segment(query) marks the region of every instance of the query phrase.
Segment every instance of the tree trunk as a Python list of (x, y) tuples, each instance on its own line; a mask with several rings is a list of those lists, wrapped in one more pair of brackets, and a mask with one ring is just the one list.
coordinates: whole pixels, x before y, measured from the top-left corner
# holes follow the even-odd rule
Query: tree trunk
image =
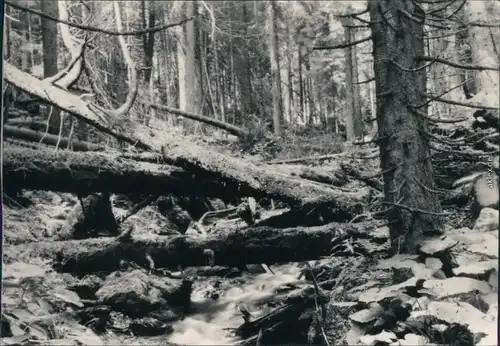
[[(425, 14), (410, 0), (402, 0), (397, 2), (386, 0), (376, 0), (369, 3), (374, 50), (373, 50), (377, 100), (377, 120), (380, 138), (381, 169), (384, 173), (384, 181), (385, 203), (392, 207), (388, 215), (393, 249), (407, 253), (416, 253), (423, 233), (440, 231), (442, 220), (436, 215), (441, 209), (434, 182), (432, 165), (429, 157), (430, 149), (425, 134), (428, 130), (428, 122), (410, 106), (424, 104), (422, 93), (426, 86), (426, 75), (424, 69), (418, 69), (417, 56), (424, 55), (423, 23)], [(396, 66), (395, 63), (407, 69), (416, 69), (416, 72), (408, 72)], [(407, 17), (402, 13), (409, 13), (413, 18)], [(418, 111), (426, 113), (426, 109)]]
[[(43, 60), (44, 79), (55, 75), (58, 71), (58, 33), (57, 22), (41, 17)], [(60, 111), (53, 107), (50, 112), (50, 118), (48, 132), (52, 134), (59, 134), (61, 123)], [(41, 9), (43, 13), (57, 18), (59, 17), (58, 4), (56, 1), (48, 0), (41, 0)]]
[(292, 64), (293, 51), (292, 47), (293, 41), (292, 33), (287, 24), (287, 81), (288, 99), (287, 97), (288, 107), (288, 114), (289, 122), (293, 124), (295, 120), (294, 111), (295, 111), (294, 106), (294, 86)]
[[(246, 116), (257, 113), (253, 97), (253, 92), (251, 76), (251, 68), (249, 56), (249, 49), (246, 44), (244, 39), (238, 37), (233, 40), (233, 45), (235, 48), (235, 72), (239, 87), (240, 94), (241, 108), (242, 113)], [(239, 3), (233, 2), (232, 5), (241, 6), (241, 20), (242, 24), (241, 33), (242, 37), (248, 35), (248, 27), (252, 19), (247, 8), (247, 4), (244, 2)], [(235, 12), (238, 9), (234, 8)]]
[[(330, 254), (332, 247), (350, 238), (356, 254), (345, 248), (337, 252), (336, 256), (346, 256), (367, 255), (373, 253), (373, 249), (381, 248), (375, 241), (367, 247), (363, 243), (364, 239), (373, 239), (372, 232), (374, 227), (363, 223), (353, 224), (331, 223), (323, 226), (313, 227), (298, 227), (283, 229), (265, 226), (226, 230), (216, 234), (203, 237), (183, 236), (133, 236), (129, 239), (121, 241), (116, 238), (102, 238), (77, 241), (39, 242), (16, 248), (22, 253), (30, 253), (54, 258), (56, 262), (55, 268), (62, 272), (72, 272), (82, 275), (99, 271), (110, 272), (118, 269), (121, 260), (129, 260), (149, 268), (149, 263), (145, 256), (149, 254), (156, 268), (171, 268), (208, 265), (210, 259), (206, 254), (207, 249), (213, 251), (213, 264), (237, 267), (246, 264), (297, 262), (317, 259)], [(358, 244), (357, 239), (362, 239)]]
[[(145, 85), (149, 85), (151, 79), (153, 66), (154, 45), (155, 39), (155, 33), (147, 33), (143, 35), (144, 62), (144, 81)], [(141, 11), (143, 22), (143, 28), (150, 28), (156, 26), (156, 21), (155, 4), (151, 2), (146, 8), (145, 0), (141, 0)]]
[(278, 136), (282, 134), (283, 118), (281, 84), (280, 68), (279, 59), (278, 32), (277, 23), (277, 6), (274, 1), (270, 1), (268, 5), (268, 16), (270, 32), (269, 33), (270, 37), (269, 50), (271, 65), (272, 90), (273, 106), (273, 123), (274, 133)]
[(299, 116), (303, 122), (305, 120), (304, 115), (304, 88), (303, 73), (302, 68), (303, 60), (302, 47), (300, 43), (298, 45), (298, 66), (299, 76), (298, 80), (299, 88)]
[[(199, 43), (198, 21), (195, 17), (195, 19), (185, 23), (183, 27), (182, 43), (181, 56), (185, 59), (184, 73), (185, 81), (184, 90), (185, 94), (184, 107), (179, 107), (185, 111), (200, 114), (202, 111), (203, 96), (201, 86), (200, 56)], [(185, 1), (183, 5), (185, 10), (185, 17), (191, 17), (196, 15), (198, 5), (197, 1)], [(186, 131), (191, 131), (194, 129), (192, 120), (184, 119), (184, 127)]]
[[(473, 64), (485, 66), (499, 66), (499, 57), (500, 41), (499, 39), (500, 29), (487, 27), (471, 26), (469, 29), (469, 42), (471, 46), (471, 54)], [(478, 103), (493, 107), (498, 107), (500, 95), (499, 87), (500, 71), (475, 71), (475, 78), (478, 94), (476, 98)], [(468, 22), (476, 22), (487, 21), (488, 18), (498, 18), (500, 15), (500, 3), (497, 1), (486, 0), (484, 1), (468, 1), (467, 6)]]
[[(347, 81), (346, 92), (346, 104), (347, 108), (346, 117), (346, 133), (348, 141), (352, 141), (363, 136), (363, 127), (360, 103), (360, 97), (358, 81), (359, 81), (358, 75), (357, 58), (356, 46), (350, 46), (345, 49), (346, 65), (346, 77)], [(354, 23), (352, 18), (346, 18), (345, 21), (346, 27), (344, 28), (345, 32), (345, 39), (347, 44), (350, 44), (356, 40), (354, 28), (348, 27), (353, 25)], [(352, 9), (349, 5), (346, 13), (353, 13)]]

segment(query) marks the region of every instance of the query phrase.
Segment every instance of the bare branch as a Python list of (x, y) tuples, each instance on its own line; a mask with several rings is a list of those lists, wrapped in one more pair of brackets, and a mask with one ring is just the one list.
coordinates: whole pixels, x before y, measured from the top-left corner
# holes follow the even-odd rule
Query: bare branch
[(236, 136), (241, 137), (245, 136), (248, 134), (246, 131), (235, 126), (212, 118), (184, 111), (174, 108), (167, 106), (160, 105), (154, 104), (148, 104), (148, 106), (155, 109), (184, 117), (202, 122), (222, 129)]
[(440, 63), (453, 67), (467, 70), (490, 71), (500, 71), (500, 67), (492, 67), (475, 65), (467, 64), (460, 64), (447, 60), (435, 57), (425, 56), (418, 56), (417, 59), (423, 61), (437, 62)]
[(375, 81), (375, 78), (373, 77), (369, 79), (362, 81), (354, 83), (356, 84), (365, 84)]
[(368, 8), (365, 9), (359, 12), (355, 13), (351, 13), (340, 15), (334, 15), (338, 18), (347, 18), (357, 16), (363, 15), (364, 14), (369, 12)]
[(443, 92), (439, 95), (431, 98), (427, 101), (423, 103), (420, 105), (413, 105), (414, 108), (421, 108), (426, 106), (430, 103), (445, 95), (454, 90), (461, 87), (467, 83), (468, 83), (472, 80), (470, 79), (468, 79), (463, 82)]
[(494, 110), (498, 110), (498, 107), (494, 107), (481, 105), (474, 104), (463, 102), (446, 99), (440, 97), (436, 97), (430, 94), (425, 93), (424, 96), (430, 98), (434, 98), (435, 101), (438, 101), (444, 103), (460, 106), (462, 106), (475, 109)]
[(66, 25), (88, 31), (101, 33), (113, 36), (138, 36), (149, 33), (153, 33), (174, 27), (179, 26), (193, 19), (194, 17), (185, 18), (179, 21), (174, 23), (170, 23), (150, 28), (133, 31), (114, 31), (85, 25), (62, 20), (46, 14), (42, 12), (22, 6), (8, 0), (5, 0), (5, 4), (14, 8), (31, 13), (56, 22), (66, 24)]
[(350, 43), (343, 43), (338, 45), (332, 46), (313, 47), (313, 50), (330, 50), (347, 48), (361, 43), (366, 42), (372, 39), (372, 37), (371, 35), (367, 37)]

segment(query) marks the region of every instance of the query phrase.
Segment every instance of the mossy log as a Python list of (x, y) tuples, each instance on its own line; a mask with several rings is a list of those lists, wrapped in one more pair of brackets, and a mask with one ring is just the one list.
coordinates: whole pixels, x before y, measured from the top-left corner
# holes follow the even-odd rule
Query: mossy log
[(333, 221), (341, 222), (349, 220), (362, 210), (362, 202), (366, 202), (368, 191), (364, 190), (344, 191), (300, 178), (296, 178), (278, 171), (273, 171), (272, 167), (258, 166), (243, 160), (212, 152), (197, 146), (190, 147), (187, 143), (185, 147), (172, 147), (163, 157), (158, 156), (159, 163), (140, 162), (117, 153), (100, 153), (38, 150), (15, 148), (6, 148), (4, 152), (4, 185), (25, 189), (34, 189), (76, 193), (85, 195), (94, 192), (166, 194), (188, 195), (227, 198), (251, 196), (257, 198), (270, 197), (298, 206), (314, 207), (327, 206), (336, 217)]
[(6, 147), (3, 153), (3, 178), (4, 186), (8, 189), (21, 189), (44, 190), (75, 193), (84, 196), (96, 192), (153, 194), (170, 193), (185, 195), (199, 194), (218, 195), (225, 193), (218, 182), (199, 178), (194, 179), (193, 174), (172, 166), (140, 162), (121, 158), (119, 153), (109, 154), (86, 152), (74, 152), (63, 150), (58, 151), (48, 150), (36, 150), (25, 148)]
[[(350, 224), (332, 223), (316, 227), (298, 227), (283, 229), (267, 227), (250, 227), (227, 230), (218, 234), (197, 237), (181, 235), (177, 236), (159, 236), (155, 235), (105, 238), (97, 238), (82, 240), (40, 242), (25, 244), (14, 249), (20, 257), (38, 255), (54, 259), (56, 270), (82, 275), (99, 271), (110, 272), (118, 269), (121, 260), (133, 261), (146, 268), (150, 267), (149, 257), (153, 260), (155, 268), (171, 268), (207, 265), (212, 260), (211, 264), (237, 267), (245, 264), (274, 263), (313, 260), (331, 253), (332, 247), (336, 248), (335, 255), (342, 256), (368, 255), (380, 250), (387, 238), (377, 238), (373, 224), (364, 223)], [(342, 244), (349, 239), (349, 245), (341, 251)], [(213, 254), (208, 259), (207, 253)]]

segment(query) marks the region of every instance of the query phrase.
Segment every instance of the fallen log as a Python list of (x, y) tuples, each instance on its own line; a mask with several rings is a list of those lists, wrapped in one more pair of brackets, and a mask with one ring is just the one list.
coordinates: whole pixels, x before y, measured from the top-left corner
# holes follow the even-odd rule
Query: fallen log
[[(46, 134), (42, 132), (16, 127), (17, 126), (4, 125), (4, 136), (14, 138), (25, 140), (33, 142), (37, 142), (53, 146), (57, 145), (61, 148), (67, 148), (70, 142), (69, 138), (64, 137), (60, 137), (56, 135)], [(72, 140), (71, 143), (72, 149), (75, 151), (101, 151), (105, 150), (105, 147), (93, 143), (77, 141)]]
[(171, 193), (183, 195), (204, 194), (217, 196), (225, 193), (218, 182), (200, 178), (193, 179), (193, 174), (176, 167), (134, 161), (120, 158), (119, 154), (109, 154), (86, 152), (74, 152), (63, 150), (56, 151), (50, 150), (35, 150), (26, 148), (6, 147), (3, 153), (3, 178), (4, 186), (10, 188), (54, 191), (75, 193), (83, 196), (95, 192), (108, 192), (130, 194), (140, 193), (145, 194)]
[[(273, 171), (268, 166), (255, 164), (201, 147), (175, 135), (161, 136), (161, 143), (152, 135), (151, 130), (139, 125), (130, 125), (130, 131), (134, 131), (135, 136), (122, 135), (123, 126), (110, 125), (108, 115), (102, 112), (97, 108), (85, 102), (79, 97), (46, 81), (42, 81), (16, 68), (11, 64), (5, 63), (5, 71), (4, 75), (7, 82), (35, 96), (72, 114), (105, 133), (112, 135), (117, 139), (131, 144), (138, 148), (162, 154), (163, 162), (183, 169), (207, 181), (219, 181), (218, 187), (225, 186), (225, 192), (231, 191), (238, 196), (251, 196), (256, 198), (269, 197), (294, 205), (313, 208), (319, 205), (328, 205), (338, 216), (338, 221), (347, 221), (362, 211), (362, 204), (367, 202), (368, 194), (358, 191), (347, 192), (320, 184), (298, 179)], [(199, 178), (195, 182), (203, 181)], [(36, 187), (36, 182), (32, 182)]]
[(294, 177), (280, 172), (271, 166), (254, 164), (243, 159), (231, 157), (189, 142), (173, 135), (165, 139), (166, 144), (162, 148), (162, 157), (163, 161), (174, 166), (180, 167), (198, 176), (202, 176), (212, 180), (219, 181), (226, 189), (230, 187), (239, 196), (251, 196), (257, 199), (267, 197), (282, 201), (298, 207), (311, 208), (322, 206), (328, 206), (338, 217), (337, 222), (349, 220), (357, 214), (361, 212), (363, 203), (368, 201), (368, 190), (363, 188), (346, 191), (320, 183)]
[[(200, 154), (176, 155), (175, 150), (165, 161), (178, 166), (145, 162), (139, 162), (121, 157), (120, 154), (110, 154), (82, 152), (37, 150), (14, 148), (6, 148), (4, 154), (4, 181), (6, 185), (27, 189), (47, 190), (64, 192), (83, 193), (99, 192), (156, 194), (161, 193), (170, 193), (180, 195), (193, 195), (231, 199), (237, 196), (244, 197), (250, 196), (260, 198), (269, 196), (300, 206), (317, 207), (326, 206), (337, 219), (330, 221), (346, 221), (362, 209), (361, 203), (368, 196), (361, 191), (346, 192), (329, 187), (324, 184), (316, 183), (257, 166), (240, 159), (232, 158), (216, 153), (210, 153), (205, 150), (206, 159), (200, 157), (198, 163), (195, 158)], [(211, 159), (215, 157), (213, 166), (209, 163)]]
[[(52, 241), (24, 244), (12, 250), (22, 258), (26, 256), (41, 256), (53, 259), (57, 270), (82, 275), (99, 271), (110, 272), (118, 269), (121, 260), (133, 261), (147, 268), (150, 263), (146, 257), (153, 259), (155, 268), (171, 268), (208, 265), (207, 250), (213, 253), (213, 264), (236, 267), (247, 264), (290, 262), (312, 260), (329, 255), (333, 245), (342, 243), (349, 239), (353, 239), (350, 244), (358, 254), (369, 255), (377, 251), (387, 239), (380, 240), (374, 235), (375, 227), (370, 223), (347, 224), (332, 223), (318, 227), (299, 227), (284, 229), (279, 229), (268, 227), (249, 227), (238, 230), (229, 230), (222, 233), (203, 237), (180, 236), (158, 236), (152, 235), (111, 238), (96, 238), (77, 241)], [(337, 256), (353, 256), (357, 254), (350, 251), (348, 246), (345, 252), (336, 252)], [(360, 241), (358, 247), (356, 239)]]
[(183, 111), (172, 107), (162, 105), (154, 104), (149, 103), (148, 106), (155, 109), (183, 117), (201, 122), (206, 124), (211, 125), (217, 128), (222, 129), (238, 137), (244, 137), (248, 135), (248, 132), (236, 126), (212, 118), (197, 114)]

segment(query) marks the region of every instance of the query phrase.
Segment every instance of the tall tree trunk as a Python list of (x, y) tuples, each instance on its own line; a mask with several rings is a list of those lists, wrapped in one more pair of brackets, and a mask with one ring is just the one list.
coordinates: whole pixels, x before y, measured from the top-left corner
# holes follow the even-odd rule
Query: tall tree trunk
[[(242, 112), (245, 116), (256, 113), (256, 109), (253, 98), (253, 90), (251, 82), (251, 69), (249, 55), (249, 50), (244, 39), (240, 38), (233, 39), (233, 46), (235, 46), (235, 71), (238, 82), (240, 94), (241, 108)], [(252, 19), (248, 10), (246, 2), (237, 3), (235, 2), (231, 4), (237, 4), (241, 6), (241, 15), (243, 26), (241, 35), (247, 36), (249, 24)]]
[[(345, 49), (346, 65), (346, 75), (347, 79), (346, 94), (346, 104), (347, 108), (346, 117), (346, 128), (347, 140), (351, 141), (355, 139), (363, 136), (363, 128), (360, 101), (360, 97), (358, 81), (359, 81), (358, 74), (357, 59), (356, 46), (350, 46)], [(345, 41), (349, 44), (355, 41), (355, 29), (350, 27), (354, 24), (352, 18), (346, 18), (345, 21), (346, 27), (344, 28), (345, 32)], [(347, 10), (349, 14), (353, 12), (351, 7), (349, 6)]]
[(303, 62), (302, 46), (300, 43), (298, 46), (298, 69), (299, 75), (298, 79), (299, 89), (299, 115), (302, 121), (304, 121), (305, 120), (304, 115), (304, 83), (303, 79), (302, 60)]
[(274, 133), (278, 136), (280, 136), (282, 132), (283, 118), (282, 102), (280, 69), (279, 60), (279, 52), (278, 41), (276, 5), (275, 1), (270, 1), (268, 5), (268, 16), (270, 32), (270, 39), (269, 50), (271, 66), (272, 89), (273, 107), (273, 123)]
[[(44, 78), (50, 77), (54, 75), (58, 72), (58, 33), (57, 22), (41, 17), (41, 18), (43, 61), (43, 66)], [(61, 121), (60, 112), (54, 107), (48, 107), (52, 109), (49, 113), (50, 117), (48, 132), (52, 134), (58, 134), (60, 129)], [(41, 0), (41, 8), (42, 12), (53, 17), (59, 18), (58, 2), (50, 0)]]
[(292, 63), (293, 51), (292, 47), (293, 41), (292, 32), (287, 24), (286, 31), (287, 29), (287, 61), (286, 59), (287, 65), (287, 80), (288, 100), (287, 98), (288, 105), (287, 110), (288, 108), (288, 114), (289, 122), (293, 124), (294, 120), (294, 115), (293, 117), (294, 109), (294, 101), (293, 74)]
[[(500, 36), (500, 29), (487, 27), (471, 26), (469, 29), (469, 42), (471, 46), (471, 52), (472, 62), (477, 65), (488, 66), (499, 66), (498, 60), (500, 45), (499, 34)], [(500, 95), (499, 90), (499, 85), (500, 73), (497, 71), (474, 71), (478, 95), (478, 102), (489, 106), (498, 107)], [(500, 15), (500, 5), (499, 1), (486, 0), (482, 1), (468, 1), (466, 10), (468, 17), (468, 22), (476, 22), (487, 21), (486, 18), (498, 18)]]
[[(426, 86), (426, 75), (424, 69), (418, 69), (417, 56), (424, 54), (424, 34), (423, 30), (424, 12), (414, 5), (412, 0), (393, 1), (389, 0), (376, 0), (368, 2), (370, 11), (377, 99), (377, 119), (380, 137), (380, 146), (381, 168), (383, 172), (385, 201), (391, 208), (388, 214), (390, 231), (393, 250), (416, 254), (419, 242), (425, 232), (441, 231), (442, 221), (438, 215), (441, 208), (435, 188), (433, 170), (429, 156), (430, 150), (425, 134), (428, 130), (427, 120), (418, 112), (411, 108), (411, 105), (419, 105), (425, 101), (422, 94)], [(392, 61), (407, 69), (414, 69), (418, 72), (409, 72), (397, 67)], [(426, 113), (428, 109), (420, 109), (419, 111)], [(402, 13), (409, 13), (408, 18)]]
[[(198, 22), (196, 18), (184, 24), (181, 37), (178, 47), (179, 79), (179, 85), (180, 109), (184, 111), (200, 114), (202, 109), (203, 98), (201, 85), (200, 56), (199, 43)], [(196, 15), (198, 5), (197, 1), (185, 1), (183, 5), (186, 17), (192, 17)], [(194, 125), (193, 120), (183, 119), (184, 129), (190, 132), (194, 130)], [(183, 83), (180, 79), (184, 79)]]
[[(147, 33), (143, 35), (144, 62), (144, 79), (145, 85), (149, 85), (151, 78), (152, 74), (153, 62), (154, 51), (155, 33)], [(144, 28), (150, 28), (155, 26), (156, 22), (156, 17), (155, 6), (154, 2), (149, 2), (146, 7), (146, 0), (141, 0), (141, 13), (143, 25)]]
[[(3, 26), (4, 24), (3, 30), (3, 34), (4, 42), (3, 40), (4, 57), (6, 60), (10, 59), (11, 53), (11, 42), (10, 37), (11, 25), (10, 21), (12, 21), (6, 17), (8, 16), (4, 16), (3, 21)], [(5, 13), (10, 17), (10, 7), (6, 5), (5, 9)]]

